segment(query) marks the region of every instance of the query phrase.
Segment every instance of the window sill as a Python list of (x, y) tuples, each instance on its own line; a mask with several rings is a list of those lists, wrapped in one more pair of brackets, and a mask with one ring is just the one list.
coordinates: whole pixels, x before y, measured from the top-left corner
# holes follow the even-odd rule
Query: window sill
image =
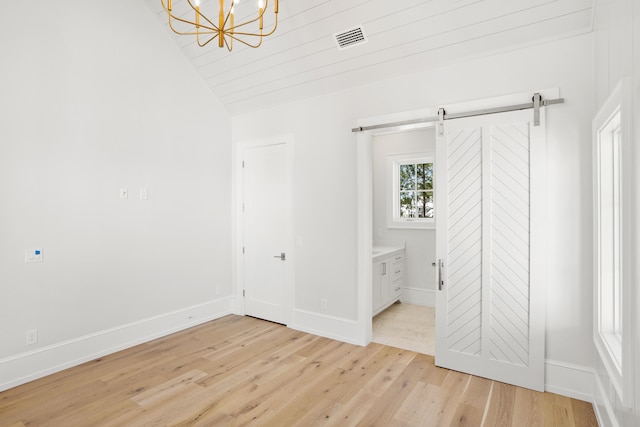
[(404, 222), (398, 222), (388, 223), (387, 226), (388, 229), (435, 229), (436, 226), (435, 222), (431, 222), (409, 221)]

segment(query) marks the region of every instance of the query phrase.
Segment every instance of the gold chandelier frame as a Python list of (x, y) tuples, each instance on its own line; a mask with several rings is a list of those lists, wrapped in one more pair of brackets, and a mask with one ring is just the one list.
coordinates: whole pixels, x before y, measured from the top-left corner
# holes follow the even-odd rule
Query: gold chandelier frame
[[(258, 48), (262, 43), (263, 38), (272, 35), (276, 30), (278, 23), (278, 0), (273, 0), (273, 6), (274, 24), (270, 31), (264, 33), (264, 26), (263, 17), (269, 6), (269, 0), (259, 0), (257, 17), (238, 24), (235, 23), (235, 14), (234, 9), (239, 0), (232, 0), (229, 9), (225, 11), (225, 0), (219, 0), (219, 5), (217, 25), (200, 11), (200, 0), (185, 0), (194, 12), (194, 20), (182, 18), (174, 14), (173, 7), (173, 0), (161, 0), (162, 5), (168, 17), (168, 24), (173, 32), (180, 35), (195, 35), (197, 43), (200, 47), (204, 47), (217, 38), (219, 48), (227, 47), (228, 51), (232, 50), (234, 40), (252, 48)], [(259, 24), (256, 32), (250, 32), (242, 28), (255, 23)], [(174, 26), (175, 21), (186, 27), (186, 30), (179, 30)], [(242, 38), (252, 38), (257, 41), (252, 43)]]

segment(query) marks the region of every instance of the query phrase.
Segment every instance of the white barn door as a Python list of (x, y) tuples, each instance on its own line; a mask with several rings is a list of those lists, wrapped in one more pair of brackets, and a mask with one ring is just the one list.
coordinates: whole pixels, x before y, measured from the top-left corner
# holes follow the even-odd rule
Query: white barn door
[(544, 114), (541, 110), (541, 126), (533, 126), (533, 112), (528, 110), (446, 121), (443, 134), (438, 133), (436, 148), (436, 253), (438, 260), (438, 289), (436, 297), (436, 365), (540, 391), (544, 391), (545, 317), (544, 266), (543, 247), (544, 242), (545, 182), (544, 163), (545, 159)]

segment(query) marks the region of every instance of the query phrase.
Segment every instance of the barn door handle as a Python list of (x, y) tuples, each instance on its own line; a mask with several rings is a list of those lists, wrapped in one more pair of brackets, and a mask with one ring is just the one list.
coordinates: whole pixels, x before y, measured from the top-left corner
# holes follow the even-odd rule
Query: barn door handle
[(282, 254), (274, 256), (274, 258), (278, 258), (282, 261), (285, 261), (286, 259), (286, 254), (283, 252), (280, 253)]
[(443, 261), (441, 258), (438, 262), (438, 290), (442, 290), (444, 286), (444, 279), (442, 273), (442, 269), (444, 265)]

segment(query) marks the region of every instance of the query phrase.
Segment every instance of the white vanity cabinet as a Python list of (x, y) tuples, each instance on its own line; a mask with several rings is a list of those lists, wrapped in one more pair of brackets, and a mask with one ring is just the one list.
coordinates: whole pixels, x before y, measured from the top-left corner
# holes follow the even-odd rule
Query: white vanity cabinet
[(404, 254), (404, 249), (393, 248), (386, 250), (380, 250), (376, 251), (374, 247), (373, 270), (373, 314), (374, 316), (382, 311), (398, 300), (399, 300), (402, 294), (403, 286)]

